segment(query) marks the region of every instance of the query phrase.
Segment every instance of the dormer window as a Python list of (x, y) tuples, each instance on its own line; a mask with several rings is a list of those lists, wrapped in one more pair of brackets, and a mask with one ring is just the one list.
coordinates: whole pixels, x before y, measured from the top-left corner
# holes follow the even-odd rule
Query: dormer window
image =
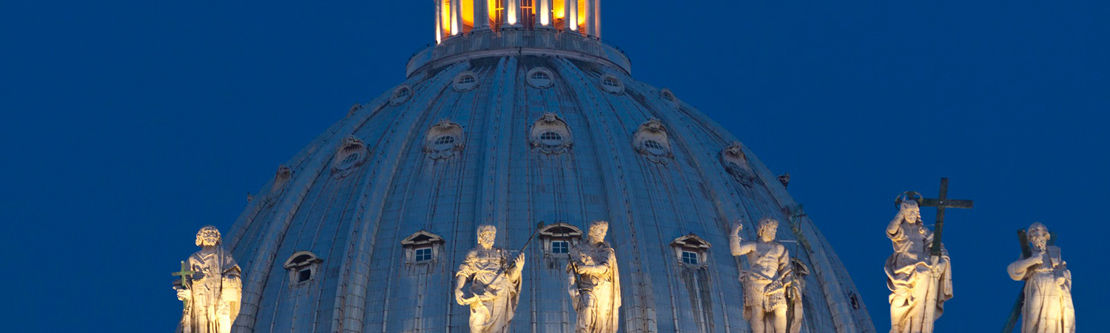
[(311, 252), (307, 251), (300, 251), (295, 253), (287, 259), (283, 267), (289, 271), (289, 277), (291, 287), (301, 286), (314, 280), (319, 269), (319, 263), (324, 261)]
[(697, 252), (685, 250), (681, 250), (681, 261), (686, 264), (693, 265), (700, 265), (699, 256)]
[(542, 239), (545, 252), (545, 256), (553, 258), (569, 258), (570, 248), (577, 245), (582, 236), (581, 230), (575, 226), (565, 223), (556, 223), (554, 224), (545, 226), (539, 230), (539, 237)]
[(405, 254), (405, 260), (407, 264), (427, 264), (436, 261), (442, 250), (441, 248), (444, 240), (439, 236), (424, 230), (420, 230), (401, 241)]
[(458, 124), (446, 119), (443, 119), (427, 131), (424, 147), (424, 151), (433, 159), (443, 159), (451, 157), (455, 155), (463, 149), (463, 128)]
[(684, 265), (700, 267), (705, 266), (706, 252), (711, 246), (707, 241), (692, 233), (685, 236), (679, 237), (672, 241), (671, 245), (675, 252), (676, 258), (679, 262)]
[(560, 154), (569, 150), (573, 143), (572, 139), (572, 135), (565, 121), (554, 113), (546, 113), (533, 124), (530, 135), (530, 142), (534, 148), (538, 148), (541, 152), (549, 154)]

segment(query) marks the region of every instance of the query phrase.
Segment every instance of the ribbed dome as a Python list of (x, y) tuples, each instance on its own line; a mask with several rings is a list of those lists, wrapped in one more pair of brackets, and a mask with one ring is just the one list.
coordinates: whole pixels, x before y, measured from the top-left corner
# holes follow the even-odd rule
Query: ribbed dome
[[(561, 232), (585, 230), (591, 220), (609, 220), (609, 240), (616, 249), (624, 298), (620, 313), (622, 332), (732, 332), (750, 330), (742, 315), (742, 289), (738, 277), (742, 262), (728, 252), (728, 234), (734, 222), (743, 221), (745, 239), (755, 239), (755, 221), (766, 216), (783, 221), (777, 236), (811, 274), (805, 277), (805, 332), (875, 332), (856, 289), (830, 245), (806, 216), (801, 216), (783, 184), (728, 131), (667, 91), (632, 79), (624, 56), (595, 39), (553, 31), (520, 32), (517, 44), (504, 44), (505, 34), (452, 39), (413, 57), (407, 80), (373, 100), (356, 107), (289, 161), (240, 216), (225, 242), (244, 268), (244, 306), (235, 326), (238, 332), (374, 332), (467, 331), (468, 310), (454, 302), (454, 271), (475, 242), (478, 224), (498, 226), (497, 245), (519, 250), (538, 223), (566, 223)], [(567, 290), (566, 262), (541, 239), (528, 248), (519, 308), (512, 324), (514, 332), (572, 332), (575, 316)], [(697, 254), (696, 263), (683, 263), (682, 251)], [(522, 42), (551, 52), (525, 52)], [(456, 42), (479, 47), (481, 52), (447, 44)]]

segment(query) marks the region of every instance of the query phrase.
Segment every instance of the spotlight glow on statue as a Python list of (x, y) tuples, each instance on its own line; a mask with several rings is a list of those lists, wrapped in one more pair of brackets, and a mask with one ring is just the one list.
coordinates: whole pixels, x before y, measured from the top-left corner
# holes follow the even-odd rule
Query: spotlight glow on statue
[(241, 269), (227, 251), (220, 246), (221, 240), (219, 231), (213, 226), (204, 226), (196, 235), (196, 245), (202, 249), (190, 256), (181, 276), (182, 284), (176, 287), (178, 299), (185, 303), (182, 319), (177, 331), (181, 333), (229, 333), (233, 323), (238, 314), (242, 294)]
[(759, 221), (757, 241), (743, 241), (739, 234), (742, 229), (742, 225), (735, 226), (730, 236), (730, 249), (733, 256), (748, 255), (749, 269), (741, 272), (741, 281), (744, 287), (744, 304), (743, 317), (750, 323), (753, 333), (787, 333), (788, 307), (785, 291), (793, 285), (788, 249), (775, 240), (778, 224), (777, 220), (770, 218), (764, 218)]
[(480, 225), (477, 232), (479, 246), (469, 251), (459, 269), (457, 274), (456, 301), (461, 305), (470, 305), (469, 325), (472, 333), (496, 333), (509, 332), (509, 325), (515, 313), (518, 303), (521, 286), (521, 271), (525, 262), (525, 257), (523, 252), (512, 261), (508, 250), (493, 247), (497, 229), (491, 225)]
[(1035, 222), (1028, 228), (1027, 233), (1033, 253), (1029, 258), (1017, 260), (1008, 266), (1008, 272), (1011, 278), (1017, 281), (1026, 280), (1022, 316), (1022, 333), (1075, 333), (1075, 315), (1071, 295), (1071, 275), (1066, 263), (1062, 260), (1059, 247), (1047, 245), (1050, 235), (1046, 227), (1039, 222)]
[(604, 240), (609, 224), (604, 221), (596, 221), (589, 227), (587, 244), (575, 248), (571, 255), (571, 261), (568, 265), (570, 287), (569, 290), (577, 315), (576, 333), (612, 333), (617, 331), (619, 322), (619, 308), (621, 304), (621, 294), (618, 268), (614, 249)]
[(892, 293), (889, 297), (892, 328), (890, 332), (906, 333), (913, 332), (929, 333), (933, 331), (933, 322), (943, 314), (943, 303), (953, 297), (952, 288), (950, 260), (947, 253), (943, 248), (939, 257), (931, 257), (930, 253), (933, 240), (933, 232), (923, 225), (918, 204), (915, 200), (905, 200), (899, 205), (900, 209), (886, 229), (886, 234), (892, 241), (894, 252), (886, 261), (884, 266), (887, 276), (887, 284)]

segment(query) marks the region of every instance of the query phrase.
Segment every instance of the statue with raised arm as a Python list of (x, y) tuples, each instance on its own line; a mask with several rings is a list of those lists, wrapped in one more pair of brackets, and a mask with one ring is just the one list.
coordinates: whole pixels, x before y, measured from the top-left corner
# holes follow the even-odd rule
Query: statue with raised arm
[(480, 225), (477, 232), (478, 246), (468, 252), (456, 275), (457, 285), (455, 292), (457, 302), (462, 305), (469, 305), (470, 309), (469, 325), (472, 333), (502, 333), (510, 331), (509, 324), (515, 313), (521, 288), (521, 272), (525, 259), (523, 252), (514, 259), (506, 249), (494, 247), (496, 228), (491, 225)]
[(1032, 253), (1030, 257), (1018, 260), (1010, 264), (1007, 270), (1012, 279), (1026, 282), (1024, 289), (1024, 302), (1021, 315), (1023, 333), (1075, 333), (1075, 315), (1071, 295), (1071, 275), (1066, 263), (1061, 259), (1060, 248), (1048, 245), (1050, 234), (1043, 224), (1035, 222), (1028, 228), (1027, 233)]
[(242, 293), (241, 270), (230, 254), (222, 247), (220, 233), (214, 226), (205, 226), (196, 235), (196, 245), (202, 249), (193, 254), (182, 268), (181, 280), (180, 285), (175, 285), (178, 298), (186, 304), (177, 333), (229, 333), (238, 314)]
[(609, 224), (604, 221), (595, 221), (589, 227), (587, 244), (575, 247), (571, 254), (571, 261), (568, 265), (570, 286), (569, 290), (577, 316), (576, 333), (612, 333), (618, 331), (618, 310), (621, 305), (621, 294), (618, 268), (614, 249), (604, 239)]
[(918, 202), (911, 199), (901, 201), (899, 211), (886, 229), (887, 236), (891, 239), (894, 252), (886, 261), (884, 266), (887, 277), (887, 284), (892, 293), (889, 297), (892, 333), (928, 333), (932, 332), (933, 322), (941, 316), (944, 302), (952, 298), (952, 288), (950, 260), (946, 251), (942, 247), (941, 256), (931, 256), (933, 232), (924, 226), (920, 216)]
[(792, 284), (791, 264), (788, 251), (783, 245), (775, 240), (778, 225), (778, 221), (772, 218), (764, 218), (759, 221), (758, 232), (758, 239), (754, 241), (744, 241), (739, 234), (742, 229), (742, 225), (735, 226), (730, 236), (730, 249), (733, 256), (748, 255), (749, 269), (741, 272), (740, 280), (743, 286), (744, 295), (743, 316), (749, 322), (753, 332), (760, 333), (787, 333), (788, 309), (786, 293)]

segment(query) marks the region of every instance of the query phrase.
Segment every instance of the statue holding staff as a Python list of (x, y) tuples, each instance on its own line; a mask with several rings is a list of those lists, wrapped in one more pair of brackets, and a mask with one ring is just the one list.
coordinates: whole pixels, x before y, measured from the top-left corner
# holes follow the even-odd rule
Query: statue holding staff
[(174, 274), (181, 277), (181, 284), (175, 286), (178, 299), (186, 304), (177, 333), (229, 333), (238, 314), (242, 295), (241, 270), (230, 254), (221, 245), (220, 232), (213, 226), (204, 226), (196, 235), (196, 245), (201, 247), (201, 250), (193, 254), (183, 266), (181, 271)]
[(570, 286), (569, 290), (577, 315), (576, 333), (615, 333), (618, 327), (618, 310), (621, 305), (621, 294), (618, 268), (614, 250), (604, 239), (609, 224), (604, 221), (595, 221), (589, 227), (587, 244), (574, 248), (568, 268)]
[(456, 274), (457, 284), (455, 292), (457, 302), (461, 305), (470, 305), (469, 325), (472, 333), (500, 333), (509, 332), (509, 325), (515, 313), (521, 289), (521, 273), (525, 259), (523, 252), (512, 260), (508, 250), (494, 246), (496, 228), (491, 225), (480, 225), (477, 232), (479, 246), (469, 251)]
[(1061, 259), (1060, 248), (1048, 244), (1050, 234), (1046, 226), (1036, 221), (1026, 230), (1032, 252), (1031, 256), (1013, 262), (1006, 269), (1013, 280), (1026, 282), (1024, 289), (1024, 304), (1021, 312), (1023, 333), (1075, 333), (1075, 315), (1071, 295), (1071, 275), (1066, 263)]

